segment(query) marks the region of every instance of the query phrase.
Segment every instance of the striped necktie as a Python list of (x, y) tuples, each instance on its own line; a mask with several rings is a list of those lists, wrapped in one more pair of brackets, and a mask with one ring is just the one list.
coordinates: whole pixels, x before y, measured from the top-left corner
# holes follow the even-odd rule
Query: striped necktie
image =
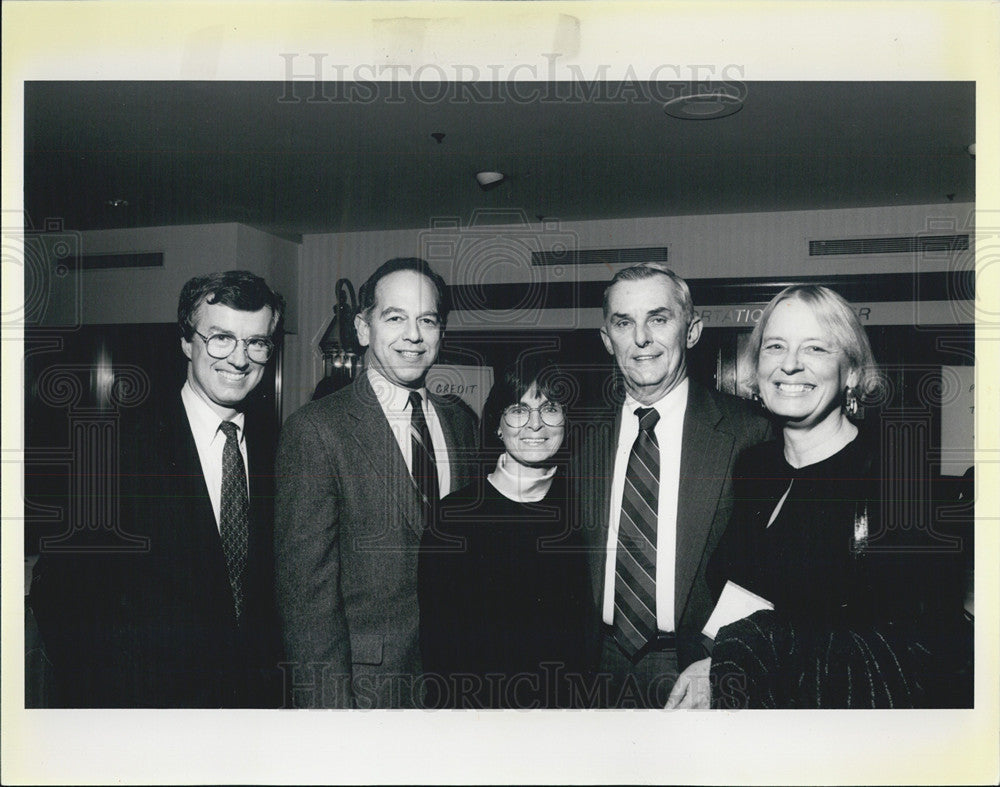
[(411, 409), (410, 433), (411, 437), (411, 472), (425, 504), (430, 505), (439, 500), (439, 485), (433, 445), (423, 411), (421, 394), (417, 391), (410, 391), (409, 402)]
[(220, 513), (220, 533), (225, 555), (228, 575), (233, 594), (236, 617), (240, 617), (243, 605), (243, 583), (247, 560), (248, 541), (249, 505), (247, 490), (247, 479), (242, 455), (239, 449), (236, 424), (231, 421), (223, 421), (219, 428), (225, 434), (226, 440), (223, 451), (223, 471)]
[(658, 633), (655, 609), (656, 544), (660, 456), (654, 429), (660, 415), (654, 408), (638, 408), (635, 413), (639, 418), (639, 431), (630, 453), (626, 473), (617, 544), (615, 593), (614, 636), (620, 647), (631, 657), (645, 646)]

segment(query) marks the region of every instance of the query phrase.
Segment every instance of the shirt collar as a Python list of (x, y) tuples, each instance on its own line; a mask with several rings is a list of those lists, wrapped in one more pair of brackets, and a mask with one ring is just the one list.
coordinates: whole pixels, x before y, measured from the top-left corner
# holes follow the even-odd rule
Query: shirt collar
[[(195, 439), (201, 444), (207, 444), (212, 442), (219, 431), (219, 427), (224, 419), (220, 418), (203, 399), (194, 392), (189, 381), (185, 381), (184, 385), (181, 390), (181, 396)], [(230, 420), (237, 425), (240, 443), (245, 440), (244, 430), (245, 413), (239, 412)]]
[(369, 367), (367, 371), (368, 379), (377, 398), (386, 412), (401, 413), (408, 410), (409, 395), (412, 390), (417, 390), (421, 395), (423, 400), (427, 401), (427, 393), (426, 388), (412, 389), (397, 385), (389, 380), (373, 367)]
[(624, 411), (634, 414), (639, 407), (652, 407), (659, 413), (661, 420), (681, 411), (686, 407), (689, 385), (689, 380), (686, 376), (682, 381), (669, 392), (655, 402), (649, 405), (640, 404), (630, 393), (626, 393), (624, 405)]

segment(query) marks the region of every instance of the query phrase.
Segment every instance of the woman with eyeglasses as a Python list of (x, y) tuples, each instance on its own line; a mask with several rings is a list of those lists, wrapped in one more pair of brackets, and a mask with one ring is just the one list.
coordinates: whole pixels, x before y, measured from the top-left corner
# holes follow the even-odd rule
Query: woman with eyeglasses
[(530, 357), (507, 368), (494, 385), (483, 409), (482, 426), (485, 434), (484, 477), (443, 499), (423, 538), (419, 563), (420, 626), (426, 700), (429, 707), (522, 708), (564, 707), (573, 705), (572, 686), (579, 685), (588, 594), (586, 566), (578, 535), (568, 526), (565, 478), (561, 469), (561, 451), (566, 430), (566, 404), (573, 382), (547, 359)]

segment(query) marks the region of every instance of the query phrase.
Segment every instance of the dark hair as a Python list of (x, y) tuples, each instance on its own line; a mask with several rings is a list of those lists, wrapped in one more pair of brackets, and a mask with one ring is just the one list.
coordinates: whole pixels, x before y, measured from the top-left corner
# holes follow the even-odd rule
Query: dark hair
[(483, 438), (481, 443), (487, 456), (495, 460), (505, 449), (497, 434), (503, 412), (508, 406), (518, 403), (534, 383), (542, 397), (568, 407), (576, 388), (573, 381), (551, 356), (535, 354), (521, 357), (504, 368), (494, 383), (484, 405), (480, 422)]
[(766, 306), (742, 352), (741, 365), (747, 370), (744, 378), (739, 382), (744, 390), (751, 393), (758, 393), (757, 370), (764, 333), (768, 321), (776, 306), (785, 300), (799, 300), (812, 310), (820, 324), (829, 331), (833, 339), (846, 356), (851, 370), (858, 373), (857, 395), (863, 400), (874, 398), (881, 394), (884, 383), (874, 358), (866, 332), (850, 304), (838, 293), (824, 286), (816, 285), (792, 285), (779, 292)]
[(694, 316), (693, 300), (688, 286), (685, 280), (668, 268), (658, 263), (640, 263), (620, 270), (616, 273), (604, 291), (602, 306), (603, 318), (607, 319), (609, 312), (609, 295), (613, 286), (621, 281), (633, 281), (649, 279), (659, 275), (665, 276), (671, 281), (679, 298), (686, 323), (690, 324)]
[(271, 334), (276, 333), (285, 311), (285, 301), (281, 295), (271, 290), (263, 278), (245, 270), (230, 270), (192, 278), (184, 286), (180, 294), (177, 313), (178, 325), (184, 339), (190, 342), (195, 332), (194, 319), (195, 312), (203, 303), (214, 304), (218, 303), (240, 311), (256, 312), (267, 306), (272, 310)]
[(381, 265), (361, 286), (358, 297), (358, 312), (366, 322), (370, 322), (371, 311), (375, 304), (375, 298), (376, 288), (379, 281), (390, 274), (401, 271), (413, 271), (427, 277), (434, 285), (437, 292), (437, 312), (441, 327), (445, 327), (450, 306), (447, 287), (443, 277), (436, 273), (424, 259), (411, 257), (392, 258)]

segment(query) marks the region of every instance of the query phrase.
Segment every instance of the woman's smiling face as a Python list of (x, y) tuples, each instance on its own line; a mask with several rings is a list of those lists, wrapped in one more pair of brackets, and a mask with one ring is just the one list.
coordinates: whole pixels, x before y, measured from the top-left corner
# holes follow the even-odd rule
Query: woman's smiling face
[(537, 385), (533, 383), (517, 404), (530, 409), (527, 422), (523, 426), (513, 427), (509, 424), (506, 412), (501, 418), (499, 429), (501, 439), (509, 456), (520, 464), (532, 467), (545, 466), (562, 446), (565, 428), (563, 422), (555, 426), (549, 425), (543, 420), (541, 409), (546, 408), (551, 411), (546, 417), (552, 421), (557, 410), (562, 413), (562, 405), (552, 402), (538, 392)]
[(764, 328), (757, 366), (757, 379), (760, 395), (767, 408), (776, 415), (798, 426), (811, 427), (840, 412), (845, 387), (856, 385), (858, 374), (849, 367), (848, 358), (830, 333), (819, 321), (813, 309), (800, 299), (791, 298), (777, 303)]

